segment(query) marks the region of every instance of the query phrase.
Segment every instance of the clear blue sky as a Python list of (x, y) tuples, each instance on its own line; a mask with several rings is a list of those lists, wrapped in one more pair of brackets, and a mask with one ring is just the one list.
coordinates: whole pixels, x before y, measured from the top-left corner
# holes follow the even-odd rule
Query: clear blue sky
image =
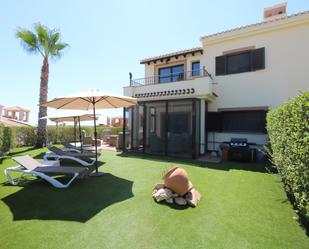
[[(199, 38), (204, 35), (244, 25), (261, 21), (264, 8), (281, 2), (280, 1), (266, 0), (251, 1), (247, 0), (221, 1), (185, 0), (114, 1), (70, 0), (38, 1), (32, 0), (12, 0), (8, 1), (0, 0), (0, 26), (1, 48), (0, 73), (0, 104), (7, 106), (18, 105), (32, 110), (30, 117), (30, 122), (35, 124), (37, 120), (40, 72), (42, 58), (38, 55), (30, 55), (23, 51), (19, 41), (14, 37), (14, 31), (17, 27), (32, 28), (33, 23), (40, 22), (51, 28), (59, 28), (63, 36), (63, 41), (69, 43), (70, 47), (60, 60), (50, 62), (49, 99), (59, 96), (93, 88), (122, 95), (122, 87), (128, 84), (128, 72), (133, 72), (133, 78), (143, 77), (143, 66), (139, 64), (139, 60), (145, 57), (192, 47), (200, 46)], [(294, 0), (288, 2), (288, 15), (309, 9), (309, 0)], [(108, 111), (103, 113), (119, 115), (122, 111)], [(56, 114), (51, 109), (48, 114)]]

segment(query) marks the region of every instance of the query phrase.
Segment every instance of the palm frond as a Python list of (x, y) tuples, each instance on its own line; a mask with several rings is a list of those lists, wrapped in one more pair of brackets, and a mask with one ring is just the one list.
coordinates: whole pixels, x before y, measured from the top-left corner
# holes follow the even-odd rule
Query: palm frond
[(49, 51), (49, 32), (48, 28), (43, 25), (40, 23), (36, 23), (34, 26), (36, 31), (40, 47), (41, 47), (41, 50), (43, 50), (45, 55), (48, 55)]
[(55, 57), (61, 57), (61, 55), (64, 49), (70, 46), (66, 43), (55, 43), (50, 52), (51, 55)]
[(50, 36), (50, 43), (52, 44), (56, 44), (58, 41), (60, 37), (60, 33), (56, 31), (52, 31), (52, 32)]
[(65, 43), (57, 43), (55, 46), (55, 47), (59, 52), (65, 48), (69, 46), (69, 44)]
[(31, 31), (26, 29), (18, 28), (16, 32), (15, 33), (16, 37), (20, 39), (22, 45), (27, 52), (33, 53), (37, 53), (38, 51), (38, 43), (36, 35)]
[(26, 51), (40, 53), (44, 58), (49, 56), (54, 57), (61, 57), (62, 52), (65, 48), (69, 46), (67, 43), (60, 42), (61, 36), (60, 32), (56, 30), (52, 30), (48, 28), (40, 23), (35, 23), (34, 28), (35, 32), (25, 29), (19, 28), (16, 32), (16, 37), (20, 38), (21, 41)]

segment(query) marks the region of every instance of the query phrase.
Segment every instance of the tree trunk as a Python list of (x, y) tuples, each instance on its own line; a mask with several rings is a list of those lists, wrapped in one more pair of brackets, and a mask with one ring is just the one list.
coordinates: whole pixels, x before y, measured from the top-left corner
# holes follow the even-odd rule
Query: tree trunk
[(46, 102), (47, 102), (48, 88), (49, 68), (48, 57), (44, 57), (43, 64), (41, 69), (40, 86), (39, 108), (38, 118), (37, 137), (37, 141), (36, 145), (37, 147), (41, 147), (46, 146), (47, 142), (47, 120), (45, 119), (39, 119), (42, 117), (47, 116), (47, 107), (45, 107), (40, 105)]

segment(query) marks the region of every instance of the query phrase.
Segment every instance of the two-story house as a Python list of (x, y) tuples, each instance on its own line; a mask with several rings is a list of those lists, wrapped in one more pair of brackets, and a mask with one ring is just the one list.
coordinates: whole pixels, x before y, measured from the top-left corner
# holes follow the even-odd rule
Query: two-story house
[(217, 150), (222, 143), (234, 137), (245, 138), (258, 147), (267, 143), (266, 124), (266, 115), (267, 111), (282, 104), (290, 98), (309, 90), (309, 62), (309, 10), (291, 15), (286, 15), (286, 3), (264, 9), (264, 16), (261, 22), (201, 37), (201, 47), (194, 48), (147, 58), (140, 61), (145, 67), (145, 77), (138, 79), (130, 79), (130, 85), (124, 88), (124, 95), (138, 98), (138, 105), (125, 110), (127, 139), (128, 149), (153, 154), (195, 158), (207, 151)]

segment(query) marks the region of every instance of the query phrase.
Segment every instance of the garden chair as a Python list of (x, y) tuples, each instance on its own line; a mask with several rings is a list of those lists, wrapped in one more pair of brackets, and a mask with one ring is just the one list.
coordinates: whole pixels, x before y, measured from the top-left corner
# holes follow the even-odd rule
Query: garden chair
[[(48, 148), (50, 152), (47, 152), (44, 156), (44, 160), (48, 161), (49, 160), (58, 160), (65, 159), (72, 160), (82, 165), (82, 166), (89, 167), (93, 165), (94, 165), (96, 156), (95, 153), (89, 152), (73, 152), (65, 151), (61, 149), (54, 146), (52, 146)], [(86, 161), (86, 159), (91, 161), (90, 162)]]
[[(81, 148), (79, 146), (75, 146), (68, 142), (62, 142), (64, 143), (60, 143), (64, 146), (64, 148), (71, 152), (76, 152), (80, 153), (81, 152)], [(95, 147), (93, 146), (88, 146), (84, 147), (83, 145), (83, 151), (88, 152), (93, 152), (95, 151)]]
[[(57, 188), (65, 188), (69, 187), (72, 182), (79, 176), (81, 177), (85, 176), (88, 169), (84, 167), (68, 167), (54, 166), (44, 165), (45, 162), (41, 163), (31, 157), (27, 155), (25, 156), (13, 157), (12, 159), (19, 164), (19, 166), (9, 167), (4, 170), (5, 175), (11, 185), (17, 185), (21, 177), (25, 174), (33, 175), (42, 179), (48, 182), (53, 186)], [(50, 176), (53, 175), (67, 175), (72, 176), (70, 180), (65, 184), (62, 183), (56, 179)], [(18, 180), (16, 181), (13, 180), (9, 172), (18, 172), (22, 173)]]

